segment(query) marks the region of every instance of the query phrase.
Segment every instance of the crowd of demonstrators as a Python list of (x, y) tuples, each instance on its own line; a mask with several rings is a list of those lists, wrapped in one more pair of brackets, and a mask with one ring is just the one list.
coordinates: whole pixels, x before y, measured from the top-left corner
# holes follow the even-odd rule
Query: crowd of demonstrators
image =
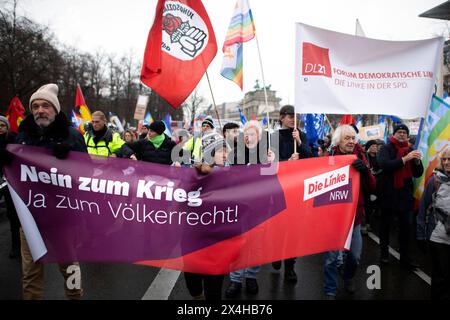
[[(0, 172), (0, 182), (3, 186), (2, 186), (0, 194), (4, 196), (5, 203), (6, 207), (7, 215), (10, 224), (11, 240), (11, 249), (9, 254), (9, 258), (16, 259), (20, 257), (20, 222), (18, 218), (17, 213), (8, 188), (6, 184), (3, 185), (3, 179)], [(10, 132), (10, 125), (8, 120), (5, 116), (0, 116), (0, 171), (5, 161), (7, 162), (8, 155), (5, 154), (6, 146), (11, 143), (14, 143), (16, 135), (12, 132)]]
[(378, 179), (381, 201), (380, 242), (380, 247), (381, 251), (380, 260), (383, 265), (389, 263), (389, 251), (388, 253), (390, 227), (394, 216), (398, 217), (399, 225), (399, 233), (400, 261), (402, 266), (411, 269), (419, 267), (411, 258), (411, 239), (414, 215), (413, 210), (414, 199), (413, 196), (413, 177), (419, 178), (423, 173), (424, 169), (421, 160), (421, 155), (419, 151), (413, 149), (408, 141), (409, 131), (408, 127), (403, 124), (397, 124), (394, 128), (393, 134), (389, 139), (388, 143), (382, 146), (379, 151), (378, 158), (379, 165), (382, 170), (381, 177)]
[(107, 126), (107, 119), (104, 113), (100, 111), (95, 111), (92, 115), (92, 120), (90, 125), (88, 126), (84, 136), (85, 143), (89, 154), (93, 155), (109, 157), (112, 156), (114, 157), (118, 155), (117, 152), (122, 146), (125, 142), (120, 136), (119, 132), (115, 132)]
[[(352, 167), (359, 171), (360, 175), (360, 189), (352, 235), (350, 249), (347, 253), (343, 268), (343, 276), (345, 288), (349, 293), (355, 293), (354, 279), (360, 260), (363, 244), (361, 232), (361, 220), (363, 213), (365, 195), (369, 194), (375, 190), (375, 179), (369, 169), (369, 165), (364, 153), (363, 149), (356, 141), (356, 133), (353, 127), (346, 125), (342, 125), (334, 131), (332, 144), (334, 146), (331, 151), (331, 156), (355, 154), (358, 158), (352, 163)], [(335, 299), (339, 282), (338, 261), (341, 253), (338, 251), (330, 251), (325, 253), (324, 262), (324, 292), (327, 299)]]
[(439, 153), (439, 163), (432, 176), (426, 186), (420, 204), (417, 219), (417, 231), (416, 236), (419, 244), (419, 248), (423, 251), (428, 251), (428, 243), (430, 248), (432, 266), (431, 299), (436, 300), (450, 300), (450, 146), (448, 145)]
[[(280, 116), (279, 120), (281, 127), (279, 130), (272, 134), (271, 139), (272, 143), (271, 148), (274, 148), (275, 161), (282, 161), (303, 159), (312, 157), (312, 154), (307, 142), (306, 134), (295, 128), (295, 111), (293, 105), (285, 105), (280, 110)], [(283, 261), (284, 262), (284, 277), (285, 281), (293, 283), (297, 282), (297, 276), (294, 270), (295, 258), (291, 258)], [(272, 263), (273, 268), (278, 271), (281, 267), (282, 261), (277, 261)], [(296, 144), (296, 150), (294, 150), (294, 140)]]
[(154, 121), (149, 126), (147, 138), (130, 143), (125, 143), (119, 151), (122, 154), (128, 154), (130, 159), (135, 160), (141, 160), (147, 162), (172, 165), (171, 152), (175, 145), (175, 142), (165, 134), (166, 127), (163, 121)]
[[(324, 281), (323, 288), (326, 299), (334, 299), (337, 293), (340, 272), (344, 280), (344, 288), (351, 293), (355, 292), (354, 280), (362, 253), (362, 218), (364, 212), (366, 229), (370, 230), (375, 212), (381, 212), (380, 231), (380, 261), (384, 264), (388, 263), (389, 234), (393, 217), (398, 217), (400, 225), (399, 234), (401, 265), (413, 270), (417, 265), (412, 261), (410, 251), (413, 221), (413, 177), (420, 177), (424, 171), (419, 152), (412, 149), (409, 139), (409, 128), (403, 124), (397, 124), (387, 144), (377, 140), (368, 141), (364, 149), (356, 141), (357, 132), (353, 126), (340, 125), (331, 137), (326, 137), (318, 143), (318, 156), (335, 156), (353, 154), (358, 158), (351, 164), (360, 174), (360, 190), (349, 251), (331, 251), (324, 254)], [(0, 166), (9, 163), (13, 156), (5, 149), (7, 144), (16, 143), (49, 148), (58, 159), (65, 159), (70, 151), (79, 151), (102, 156), (115, 156), (168, 165), (172, 165), (171, 155), (176, 143), (164, 133), (166, 129), (164, 122), (156, 121), (143, 126), (139, 137), (133, 130), (125, 130), (122, 141), (120, 134), (108, 128), (106, 116), (98, 110), (92, 114), (92, 121), (84, 136), (71, 126), (66, 116), (61, 111), (57, 95), (58, 87), (54, 84), (48, 84), (36, 91), (30, 99), (31, 114), (21, 123), (17, 137), (10, 133), (8, 120), (0, 115)], [(219, 166), (265, 164), (275, 161), (297, 160), (313, 157), (305, 134), (295, 127), (294, 106), (286, 105), (281, 108), (279, 122), (282, 127), (270, 136), (257, 120), (248, 121), (241, 130), (237, 123), (226, 123), (222, 129), (223, 136), (215, 130), (213, 119), (209, 116), (202, 121), (201, 133), (190, 136), (188, 130), (178, 130), (177, 141), (191, 156), (191, 161), (186, 166), (195, 168), (200, 174), (212, 174)], [(426, 187), (417, 218), (417, 237), (421, 249), (430, 248), (433, 269), (432, 280), (432, 299), (449, 299), (450, 278), (450, 220), (449, 216), (450, 172), (450, 146), (440, 154), (440, 163)], [(9, 193), (4, 187), (7, 210), (11, 225), (12, 241), (11, 258), (21, 255), (23, 276), (22, 281), (24, 299), (43, 299), (43, 266), (33, 260)], [(221, 299), (224, 275), (205, 275), (186, 272), (184, 276), (188, 290), (194, 299), (204, 299), (214, 301)], [(229, 273), (230, 283), (225, 292), (226, 298), (236, 298), (244, 286), (248, 294), (257, 294), (259, 290), (257, 278), (262, 266), (255, 266)], [(280, 270), (284, 262), (284, 281), (294, 283), (298, 281), (294, 270), (295, 258), (272, 262), (274, 270)], [(82, 289), (70, 289), (65, 286), (66, 296), (71, 299), (80, 299), (83, 293)], [(61, 272), (66, 280), (68, 264), (60, 264)]]
[[(19, 129), (19, 133), (16, 139), (15, 143), (34, 146), (43, 147), (51, 149), (54, 156), (59, 159), (65, 159), (70, 151), (88, 152), (82, 135), (72, 126), (67, 117), (61, 110), (58, 98), (58, 86), (55, 84), (47, 84), (38, 89), (30, 98), (29, 105), (31, 112), (21, 123)], [(30, 299), (43, 299), (44, 277), (44, 265), (34, 262), (25, 236), (22, 229), (20, 229), (22, 268), (22, 278), (23, 298), (27, 300)], [(67, 272), (67, 268), (71, 265), (80, 266), (76, 261), (71, 264), (59, 264), (59, 269), (64, 278), (64, 287), (67, 298), (72, 299), (81, 299), (83, 292), (82, 288), (68, 288), (67, 278), (71, 275)]]

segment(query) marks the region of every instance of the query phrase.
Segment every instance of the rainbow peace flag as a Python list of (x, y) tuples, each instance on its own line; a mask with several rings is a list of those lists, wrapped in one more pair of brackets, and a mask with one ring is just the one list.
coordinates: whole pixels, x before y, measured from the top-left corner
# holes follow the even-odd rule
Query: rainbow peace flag
[(223, 46), (224, 57), (221, 71), (221, 75), (230, 80), (233, 81), (240, 86), (241, 90), (243, 89), (243, 42), (249, 41), (255, 37), (255, 28), (251, 10), (249, 6), (248, 0), (238, 0), (235, 7), (234, 11)]
[(418, 201), (421, 198), (425, 187), (438, 163), (438, 157), (439, 153), (446, 145), (450, 144), (450, 105), (440, 98), (434, 95), (423, 126), (421, 141), (418, 149), (422, 155), (422, 162), (425, 168), (424, 173), (420, 178), (415, 179), (415, 187), (414, 196)]

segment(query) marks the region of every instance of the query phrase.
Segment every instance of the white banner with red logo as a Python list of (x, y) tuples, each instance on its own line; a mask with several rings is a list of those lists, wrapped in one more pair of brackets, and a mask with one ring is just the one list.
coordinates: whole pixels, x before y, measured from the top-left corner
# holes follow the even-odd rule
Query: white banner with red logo
[(364, 114), (387, 114), (409, 119), (425, 116), (434, 88), (437, 67), (442, 53), (443, 43), (443, 37), (416, 41), (382, 41), (335, 32), (297, 23), (296, 28), (295, 104), (297, 113)]

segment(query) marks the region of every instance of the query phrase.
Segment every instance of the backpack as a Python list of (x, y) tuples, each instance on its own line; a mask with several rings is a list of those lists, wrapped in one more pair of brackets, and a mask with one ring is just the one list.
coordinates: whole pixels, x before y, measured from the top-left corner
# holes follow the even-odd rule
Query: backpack
[(432, 196), (432, 203), (428, 209), (427, 214), (433, 214), (436, 220), (441, 222), (444, 225), (447, 235), (450, 235), (450, 181), (442, 181), (440, 177), (436, 174), (434, 184), (435, 190)]

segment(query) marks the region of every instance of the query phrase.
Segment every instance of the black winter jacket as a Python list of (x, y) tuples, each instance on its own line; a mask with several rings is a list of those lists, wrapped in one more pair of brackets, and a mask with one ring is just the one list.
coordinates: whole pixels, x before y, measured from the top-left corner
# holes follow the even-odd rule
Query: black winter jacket
[[(276, 161), (283, 161), (287, 160), (291, 157), (294, 152), (294, 140), (292, 136), (293, 129), (281, 129), (276, 132), (271, 135), (271, 147), (274, 149), (274, 142), (277, 136), (277, 132), (279, 141), (278, 150), (274, 150), (276, 156)], [(306, 134), (300, 131), (300, 138), (302, 142), (300, 146), (297, 144), (297, 153), (299, 153), (300, 159), (314, 157), (308, 145)]]
[(71, 151), (87, 152), (86, 146), (83, 137), (80, 132), (73, 127), (64, 113), (60, 112), (56, 117), (54, 122), (50, 124), (47, 128), (42, 129), (36, 124), (32, 115), (27, 116), (21, 123), (19, 127), (19, 133), (16, 139), (16, 143), (34, 146), (45, 147), (50, 149), (59, 143), (67, 143)]
[[(405, 166), (402, 159), (397, 159), (397, 152), (395, 146), (390, 142), (382, 146), (378, 154), (378, 163), (382, 170), (381, 178), (376, 181), (380, 184), (381, 198), (381, 207), (384, 209), (392, 209), (404, 211), (411, 211), (413, 208), (414, 199), (413, 198), (413, 178), (409, 178), (405, 179), (403, 188), (399, 189), (394, 188), (394, 173)], [(414, 160), (412, 160), (412, 175), (417, 178), (423, 174), (424, 170), (422, 163), (416, 164)], [(408, 152), (414, 151), (411, 147)]]
[(132, 143), (125, 143), (126, 146), (133, 150), (138, 160), (155, 163), (172, 165), (171, 155), (172, 149), (176, 146), (175, 142), (170, 139), (166, 134), (165, 139), (158, 150), (149, 139), (145, 139), (139, 140)]

